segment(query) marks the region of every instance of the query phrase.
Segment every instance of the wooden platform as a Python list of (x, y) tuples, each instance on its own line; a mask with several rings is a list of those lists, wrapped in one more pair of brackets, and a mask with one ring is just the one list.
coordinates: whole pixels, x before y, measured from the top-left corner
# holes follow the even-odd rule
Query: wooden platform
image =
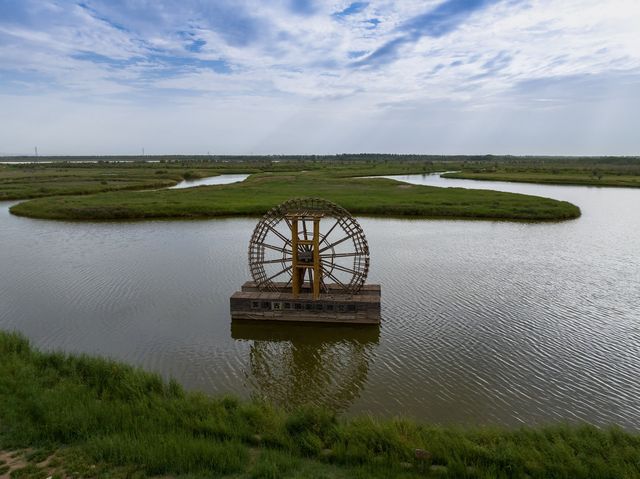
[(354, 324), (379, 324), (381, 320), (380, 308), (381, 302), (381, 285), (364, 285), (359, 293), (352, 295), (340, 294), (338, 288), (329, 287), (329, 293), (321, 295), (320, 299), (314, 300), (311, 291), (303, 290), (295, 299), (291, 292), (284, 289), (284, 283), (281, 291), (260, 291), (254, 282), (246, 282), (240, 291), (233, 294), (230, 299), (231, 319), (307, 322), (341, 323)]

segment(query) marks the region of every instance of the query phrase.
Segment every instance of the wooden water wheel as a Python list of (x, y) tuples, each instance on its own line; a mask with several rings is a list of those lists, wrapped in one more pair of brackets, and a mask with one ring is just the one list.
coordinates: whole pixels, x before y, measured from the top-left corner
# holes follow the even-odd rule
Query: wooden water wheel
[(358, 222), (343, 208), (326, 200), (315, 198), (300, 198), (287, 201), (268, 211), (258, 223), (251, 238), (249, 249), (249, 263), (253, 280), (262, 291), (282, 291), (290, 288), (294, 295), (302, 293), (312, 293), (315, 300), (322, 294), (338, 293), (345, 294), (356, 294), (366, 282), (369, 266), (369, 248), (363, 231)]

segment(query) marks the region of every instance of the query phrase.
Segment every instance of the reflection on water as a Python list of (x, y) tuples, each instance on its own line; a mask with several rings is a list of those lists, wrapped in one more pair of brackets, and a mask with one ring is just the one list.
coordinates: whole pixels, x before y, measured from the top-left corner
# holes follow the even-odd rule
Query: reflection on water
[(309, 403), (323, 405), (339, 411), (347, 409), (359, 395), (366, 381), (369, 363), (379, 339), (379, 326), (361, 326), (353, 327), (342, 325), (290, 324), (283, 328), (281, 323), (233, 321), (231, 327), (231, 337), (237, 340), (250, 341), (250, 369), (248, 381), (254, 389), (254, 396), (290, 408)]
[(405, 415), (429, 422), (466, 424), (475, 423), (513, 425), (565, 421), (587, 421), (601, 425), (616, 423), (640, 431), (640, 189), (576, 187), (456, 180), (417, 175), (407, 181), (442, 182), (446, 185), (514, 191), (571, 201), (582, 209), (582, 217), (573, 221), (540, 224), (481, 221), (421, 220), (359, 218), (371, 248), (370, 282), (382, 284), (382, 325), (374, 331), (300, 327), (289, 324), (230, 325), (229, 297), (249, 276), (246, 248), (257, 219), (243, 218), (202, 221), (156, 221), (129, 223), (70, 223), (36, 220), (10, 216), (7, 203), (0, 204), (0, 328), (22, 330), (37, 347), (110, 356), (178, 379), (186, 388), (208, 392), (266, 396), (282, 405), (313, 401), (332, 405), (348, 414)]

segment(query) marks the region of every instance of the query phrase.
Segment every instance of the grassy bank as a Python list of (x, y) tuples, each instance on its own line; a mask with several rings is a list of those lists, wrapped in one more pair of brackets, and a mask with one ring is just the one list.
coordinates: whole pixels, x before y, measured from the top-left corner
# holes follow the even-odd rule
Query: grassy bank
[(457, 173), (448, 173), (442, 176), (449, 178), (535, 183), (618, 187), (640, 187), (640, 158), (602, 158), (598, 159), (571, 160), (567, 159), (530, 159), (526, 161), (510, 161), (504, 160), (479, 164), (464, 164)]
[(611, 187), (640, 187), (640, 176), (618, 175), (611, 175), (603, 174), (598, 176), (588, 173), (574, 173), (568, 172), (562, 173), (540, 172), (516, 172), (508, 171), (482, 172), (462, 171), (455, 173), (447, 173), (442, 175), (443, 177), (476, 180), (518, 182), (531, 183), (573, 185)]
[(156, 175), (151, 171), (136, 170), (125, 168), (116, 168), (99, 170), (95, 167), (79, 168), (54, 168), (50, 166), (32, 165), (0, 165), (0, 200), (10, 200), (60, 195), (74, 195), (128, 189), (160, 188), (171, 186), (182, 180), (180, 172), (169, 172), (162, 170)]
[[(471, 218), (540, 221), (552, 221), (574, 218), (580, 215), (580, 209), (569, 203), (539, 197), (491, 191), (443, 188), (409, 185), (382, 178), (367, 179), (343, 177), (332, 171), (309, 171), (305, 172), (271, 173), (254, 174), (243, 183), (220, 186), (145, 192), (120, 192), (81, 196), (56, 197), (32, 200), (13, 206), (10, 211), (17, 215), (39, 218), (66, 220), (110, 220), (160, 218), (205, 218), (236, 215), (261, 215), (270, 208), (290, 198), (304, 196), (317, 196), (336, 202), (354, 214), (363, 215), (432, 218)], [(354, 174), (354, 169), (349, 169), (341, 173)]]
[[(460, 429), (422, 425), (399, 419), (379, 421), (368, 418), (344, 420), (325, 410), (310, 408), (286, 411), (270, 405), (187, 393), (176, 382), (165, 383), (157, 376), (114, 362), (90, 357), (38, 352), (20, 335), (0, 332), (0, 475), (11, 472), (12, 477), (132, 477), (193, 475), (198, 476), (246, 478), (315, 477), (335, 478), (366, 477), (436, 477), (627, 478), (640, 477), (640, 437), (616, 428), (604, 430), (589, 426), (555, 426), (512, 430), (492, 428)], [(424, 458), (416, 458), (416, 449), (427, 451)]]
[(138, 190), (170, 187), (185, 179), (194, 179), (221, 174), (218, 169), (209, 168), (165, 167), (141, 164), (135, 165), (56, 165), (47, 164), (43, 165), (0, 165), (0, 201), (63, 195), (81, 195), (101, 192), (125, 190)]

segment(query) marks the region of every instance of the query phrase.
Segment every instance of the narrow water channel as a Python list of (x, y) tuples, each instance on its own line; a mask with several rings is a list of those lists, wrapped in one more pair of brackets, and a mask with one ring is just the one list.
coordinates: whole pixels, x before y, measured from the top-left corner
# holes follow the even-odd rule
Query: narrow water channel
[(567, 200), (581, 207), (583, 217), (569, 222), (538, 224), (480, 221), (359, 219), (371, 246), (371, 281), (383, 284), (383, 324), (378, 328), (339, 328), (323, 326), (231, 324), (228, 297), (248, 278), (247, 245), (256, 220), (247, 218), (198, 221), (159, 221), (124, 223), (71, 223), (27, 219), (9, 215), (7, 202), (0, 203), (0, 329), (23, 331), (37, 347), (109, 356), (176, 378), (187, 387), (211, 393), (233, 393), (244, 397), (259, 396), (287, 405), (309, 401), (326, 404), (348, 414), (403, 415), (435, 423), (520, 425), (565, 421), (586, 421), (601, 425), (615, 423), (629, 429), (640, 429), (640, 189), (576, 187), (442, 179), (434, 175), (402, 177), (403, 181), (444, 186), (499, 189)]

